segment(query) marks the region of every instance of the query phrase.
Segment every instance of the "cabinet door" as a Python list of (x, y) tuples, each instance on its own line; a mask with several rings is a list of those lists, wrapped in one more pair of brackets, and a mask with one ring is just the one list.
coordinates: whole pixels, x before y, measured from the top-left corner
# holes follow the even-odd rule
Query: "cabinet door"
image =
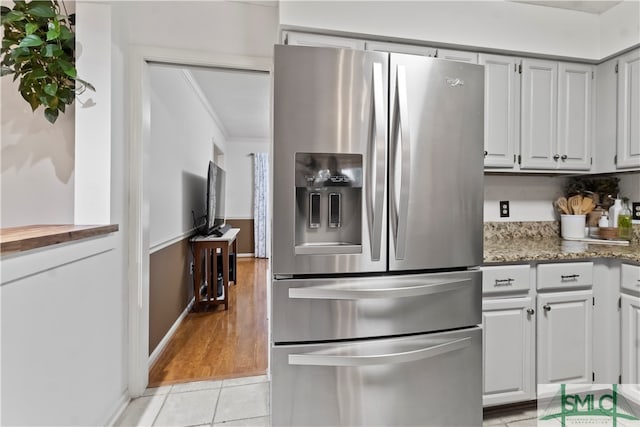
[(523, 59), (522, 89), (521, 100), (521, 150), (522, 156), (521, 169), (557, 169), (560, 156), (557, 149), (557, 84), (558, 66), (557, 62), (530, 59)]
[(322, 47), (345, 48), (357, 50), (364, 50), (365, 46), (365, 42), (362, 40), (333, 36), (315, 34), (291, 32), (287, 32), (285, 37), (286, 43), (284, 44), (292, 45), (313, 46)]
[(627, 384), (640, 384), (640, 297), (635, 297), (624, 294), (621, 297), (621, 360), (622, 364), (621, 369), (622, 383)]
[(589, 65), (570, 63), (559, 63), (558, 97), (558, 149), (560, 156), (559, 169), (589, 170), (591, 166), (591, 156), (593, 116), (592, 112), (593, 104), (593, 78), (594, 68)]
[(485, 113), (484, 136), (484, 147), (485, 151), (484, 162), (485, 167), (513, 168), (515, 164), (516, 149), (518, 142), (520, 76), (518, 72), (519, 58), (504, 56), (479, 54), (479, 63), (485, 66), (485, 97), (484, 101)]
[(436, 57), (442, 59), (456, 61), (461, 62), (465, 62), (477, 64), (478, 62), (478, 53), (474, 52), (463, 51), (442, 49), (437, 49)]
[(640, 167), (640, 48), (620, 57), (618, 63), (618, 115), (617, 138), (617, 168), (621, 168)]
[(541, 384), (564, 383), (592, 383), (592, 290), (587, 291), (575, 291), (544, 294), (538, 294), (537, 313), (537, 383)]
[(535, 337), (534, 328), (535, 313), (531, 297), (489, 300), (485, 299), (483, 305), (483, 405), (488, 406), (530, 400), (535, 398), (534, 341)]
[(436, 48), (414, 45), (408, 45), (396, 43), (384, 42), (371, 42), (367, 41), (365, 44), (365, 49), (371, 51), (389, 52), (411, 54), (432, 57), (436, 57)]

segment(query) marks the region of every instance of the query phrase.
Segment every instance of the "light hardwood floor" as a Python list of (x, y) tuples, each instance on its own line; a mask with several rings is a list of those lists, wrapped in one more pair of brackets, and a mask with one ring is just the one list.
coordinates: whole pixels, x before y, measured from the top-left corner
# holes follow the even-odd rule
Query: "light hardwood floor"
[(267, 276), (268, 260), (251, 258), (237, 258), (237, 284), (231, 285), (229, 295), (229, 310), (225, 311), (222, 306), (204, 313), (189, 313), (180, 325), (163, 352), (149, 371), (149, 387), (154, 387), (185, 382), (213, 379), (222, 379), (265, 374), (267, 369), (268, 332), (267, 315)]

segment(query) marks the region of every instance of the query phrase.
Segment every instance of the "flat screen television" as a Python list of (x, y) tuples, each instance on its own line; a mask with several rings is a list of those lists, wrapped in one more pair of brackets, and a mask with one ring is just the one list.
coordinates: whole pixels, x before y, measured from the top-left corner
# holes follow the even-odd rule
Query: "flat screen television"
[(225, 188), (226, 174), (224, 170), (211, 160), (208, 167), (207, 183), (206, 206), (206, 222), (203, 228), (203, 234), (208, 235), (212, 234), (221, 235), (229, 228), (226, 224), (225, 219)]

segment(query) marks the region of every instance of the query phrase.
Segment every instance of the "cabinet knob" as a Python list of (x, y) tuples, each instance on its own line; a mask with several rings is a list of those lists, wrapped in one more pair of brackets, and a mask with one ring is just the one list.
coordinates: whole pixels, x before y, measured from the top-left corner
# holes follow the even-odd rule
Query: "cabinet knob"
[(488, 154), (488, 151), (485, 150), (484, 152), (484, 156), (485, 158)]
[(535, 313), (535, 310), (531, 308), (529, 308), (526, 310), (527, 314), (532, 315)]
[(566, 161), (568, 158), (568, 156), (566, 155), (562, 155), (561, 158), (562, 161)]
[(544, 310), (547, 311), (547, 312), (551, 310), (551, 306), (549, 304), (545, 304), (543, 307)]
[(557, 154), (553, 156), (554, 161), (559, 161), (557, 160), (561, 157)]

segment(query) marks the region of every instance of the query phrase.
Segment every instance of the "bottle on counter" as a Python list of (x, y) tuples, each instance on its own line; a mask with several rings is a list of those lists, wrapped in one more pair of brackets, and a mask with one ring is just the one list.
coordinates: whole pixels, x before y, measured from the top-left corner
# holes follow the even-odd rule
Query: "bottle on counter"
[(614, 201), (614, 205), (612, 205), (609, 209), (609, 227), (617, 228), (618, 226), (618, 220), (619, 214), (622, 209), (622, 203), (621, 205), (622, 200), (618, 198), (617, 197)]
[(622, 207), (618, 215), (618, 238), (626, 240), (631, 240), (632, 222), (632, 214), (629, 208), (625, 199)]
[(598, 225), (600, 228), (604, 228), (609, 227), (609, 220), (606, 211), (602, 214), (602, 215), (599, 220)]

